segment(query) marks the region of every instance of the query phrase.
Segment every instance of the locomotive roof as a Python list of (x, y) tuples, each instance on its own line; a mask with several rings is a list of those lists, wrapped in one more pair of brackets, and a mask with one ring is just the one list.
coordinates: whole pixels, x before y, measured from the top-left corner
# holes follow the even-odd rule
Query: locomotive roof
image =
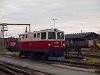
[(57, 29), (58, 28), (50, 28), (52, 29), (48, 29), (40, 30), (40, 32), (45, 31), (49, 32), (50, 31), (62, 31)]
[(31, 33), (29, 34), (33, 33), (46, 32), (54, 32), (56, 31), (60, 32), (64, 32), (60, 30), (59, 31), (56, 27), (55, 29), (51, 28), (52, 29), (46, 29), (38, 31), (28, 32), (22, 33), (24, 34), (18, 34), (20, 35), (27, 34)]

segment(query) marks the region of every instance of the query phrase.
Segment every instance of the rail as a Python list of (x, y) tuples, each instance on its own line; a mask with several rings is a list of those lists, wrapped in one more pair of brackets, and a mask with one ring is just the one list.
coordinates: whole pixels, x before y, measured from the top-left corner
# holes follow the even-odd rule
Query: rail
[(40, 71), (34, 70), (27, 68), (15, 65), (3, 62), (1, 63), (0, 64), (0, 70), (10, 75), (50, 75), (52, 74), (45, 73)]
[(20, 74), (27, 75), (31, 75), (31, 74), (23, 70), (13, 66), (2, 63), (1, 65), (0, 63), (0, 69), (7, 73), (11, 74), (12, 75), (22, 75)]

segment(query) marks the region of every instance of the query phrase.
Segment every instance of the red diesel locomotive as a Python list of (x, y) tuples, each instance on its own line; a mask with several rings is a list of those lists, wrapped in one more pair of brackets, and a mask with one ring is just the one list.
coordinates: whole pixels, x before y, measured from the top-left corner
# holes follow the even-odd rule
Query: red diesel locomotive
[(20, 52), (19, 56), (25, 56), (25, 57), (29, 56), (35, 58), (39, 58), (51, 60), (59, 60), (64, 59), (65, 41), (64, 43), (65, 39), (64, 34), (64, 32), (60, 30), (56, 29), (47, 29), (38, 31), (31, 32), (27, 32), (23, 34), (19, 34), (19, 48)]
[(18, 47), (18, 43), (16, 38), (12, 37), (8, 37), (10, 38), (6, 38), (5, 41), (5, 46), (8, 51), (17, 51)]

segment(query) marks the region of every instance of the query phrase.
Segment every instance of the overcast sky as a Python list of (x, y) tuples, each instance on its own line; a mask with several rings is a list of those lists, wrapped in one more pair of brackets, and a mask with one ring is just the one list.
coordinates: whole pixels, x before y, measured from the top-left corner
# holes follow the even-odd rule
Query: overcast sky
[[(56, 28), (57, 28), (64, 31), (67, 34), (72, 33), (76, 33), (81, 32), (81, 29), (84, 32), (100, 32), (100, 0), (0, 0), (0, 23), (30, 23), (31, 25), (31, 31), (35, 31), (43, 29), (53, 28), (54, 26), (54, 21), (52, 19), (57, 19), (55, 22)], [(23, 26), (8, 26), (8, 32), (6, 32), (7, 34), (12, 36), (16, 36), (20, 33), (23, 33), (25, 31), (25, 27)]]

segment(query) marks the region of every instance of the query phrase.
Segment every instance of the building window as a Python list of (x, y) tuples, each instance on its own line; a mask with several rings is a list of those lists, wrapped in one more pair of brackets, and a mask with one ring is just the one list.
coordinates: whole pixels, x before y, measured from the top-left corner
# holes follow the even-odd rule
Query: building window
[(41, 39), (46, 39), (46, 32), (42, 32), (41, 35)]

